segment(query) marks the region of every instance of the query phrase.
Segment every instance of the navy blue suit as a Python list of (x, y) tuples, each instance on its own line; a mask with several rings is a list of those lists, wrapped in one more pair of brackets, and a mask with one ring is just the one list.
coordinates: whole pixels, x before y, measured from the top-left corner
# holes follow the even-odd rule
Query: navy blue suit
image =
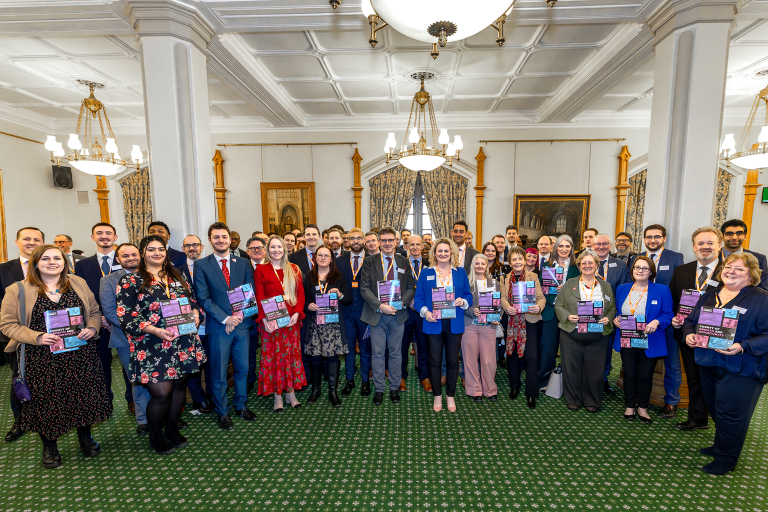
[[(202, 403), (207, 399), (212, 400), (212, 396), (211, 392), (212, 388), (211, 366), (207, 361), (202, 367), (205, 377), (206, 389), (203, 389), (201, 376), (201, 372), (193, 373), (188, 383), (188, 388), (192, 397), (193, 402)], [(193, 288), (194, 282), (192, 274), (189, 269), (186, 259), (184, 263), (176, 267), (182, 274), (187, 283)], [(205, 353), (210, 354), (209, 341), (207, 334), (201, 334), (199, 330), (198, 333)]]
[(230, 410), (227, 399), (227, 367), (231, 356), (234, 369), (235, 392), (233, 403), (236, 411), (240, 411), (246, 407), (247, 399), (247, 377), (249, 350), (250, 330), (254, 325), (254, 317), (245, 318), (231, 333), (227, 334), (224, 322), (232, 313), (227, 292), (245, 284), (254, 284), (254, 275), (253, 268), (249, 260), (228, 254), (229, 264), (230, 282), (228, 286), (221, 267), (213, 254), (195, 261), (193, 283), (198, 302), (206, 313), (206, 332), (209, 338), (210, 351), (208, 364), (211, 366), (212, 392), (216, 413), (220, 417), (228, 414)]
[[(668, 355), (664, 358), (665, 370), (664, 382), (665, 394), (664, 400), (667, 405), (677, 406), (680, 401), (679, 389), (682, 383), (682, 371), (680, 355), (680, 350), (673, 336), (673, 329), (671, 325), (665, 329)], [(683, 255), (665, 248), (655, 263), (656, 273), (655, 283), (669, 286), (672, 281), (672, 277), (676, 268), (684, 264)], [(630, 269), (637, 254), (628, 262), (628, 266)], [(647, 252), (639, 254), (647, 255)]]
[(363, 382), (368, 382), (372, 355), (370, 337), (363, 338), (368, 325), (361, 320), (361, 316), (364, 304), (359, 285), (360, 273), (365, 256), (364, 252), (358, 261), (358, 274), (354, 276), (353, 267), (354, 260), (352, 252), (344, 252), (336, 261), (336, 266), (342, 274), (348, 285), (353, 299), (352, 304), (346, 306), (342, 304), (341, 308), (344, 319), (349, 353), (346, 356), (345, 363), (346, 377), (348, 381), (353, 381), (356, 369), (355, 359), (356, 355), (356, 344), (360, 347), (360, 368)]
[[(610, 284), (615, 297), (619, 286), (623, 284), (632, 282), (628, 268), (624, 262), (609, 255), (604, 264), (602, 260), (598, 265), (598, 275)], [(604, 378), (607, 381), (612, 369), (612, 351), (610, 345), (606, 355), (606, 364)], [(620, 308), (620, 303), (617, 303), (617, 308)]]
[(183, 265), (186, 265), (186, 255), (184, 252), (180, 251), (174, 249), (167, 245), (167, 256), (169, 260), (174, 267), (179, 268)]

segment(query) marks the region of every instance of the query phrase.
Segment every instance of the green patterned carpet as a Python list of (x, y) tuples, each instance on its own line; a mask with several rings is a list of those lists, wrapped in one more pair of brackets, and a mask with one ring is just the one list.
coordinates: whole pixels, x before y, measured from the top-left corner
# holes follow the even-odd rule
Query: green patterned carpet
[[(567, 412), (563, 401), (541, 396), (537, 409), (528, 410), (523, 396), (509, 402), (505, 369), (497, 374), (500, 401), (475, 404), (457, 390), (457, 413), (431, 411), (431, 396), (420, 391), (413, 371), (401, 404), (392, 404), (386, 396), (383, 406), (374, 409), (370, 397), (359, 397), (360, 383), (341, 409), (331, 409), (325, 397), (317, 404), (281, 414), (271, 413), (272, 400), (251, 395), (249, 406), (259, 417), (251, 424), (235, 419), (235, 431), (226, 433), (217, 427), (215, 414), (200, 416), (185, 415), (189, 445), (164, 458), (149, 452), (146, 437), (135, 436), (135, 423), (122, 398), (123, 379), (115, 378), (116, 410), (111, 418), (93, 430), (104, 451), (101, 455), (88, 461), (79, 453), (74, 430), (58, 441), (65, 465), (52, 471), (40, 468), (41, 443), (37, 434), (28, 434), (17, 441), (0, 445), (0, 478), (4, 490), (0, 510), (19, 512), (237, 510), (331, 510), (335, 511), (396, 510), (523, 510), (587, 510), (768, 511), (768, 404), (763, 396), (755, 413), (738, 468), (724, 478), (702, 474), (700, 467), (711, 460), (699, 455), (698, 449), (712, 444), (714, 429), (685, 434), (674, 429), (672, 421), (657, 419), (659, 407), (652, 407), (653, 425), (624, 421), (621, 390), (606, 399), (601, 413)], [(13, 421), (7, 398), (11, 373), (7, 365), (0, 368), (0, 424), (4, 434)], [(686, 419), (684, 409), (677, 420)]]

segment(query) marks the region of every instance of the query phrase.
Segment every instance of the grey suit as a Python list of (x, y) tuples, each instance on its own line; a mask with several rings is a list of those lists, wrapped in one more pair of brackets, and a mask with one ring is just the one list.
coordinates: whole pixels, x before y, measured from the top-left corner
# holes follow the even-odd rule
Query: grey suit
[(66, 254), (67, 258), (68, 265), (71, 271), (74, 271), (74, 268), (77, 262), (86, 259), (86, 257), (82, 255), (72, 252), (71, 253), (67, 255)]
[(377, 393), (385, 391), (385, 355), (388, 349), (389, 386), (392, 391), (398, 390), (400, 386), (402, 358), (401, 354), (404, 325), (409, 316), (408, 308), (415, 295), (415, 286), (411, 268), (407, 258), (394, 253), (395, 277), (400, 280), (401, 296), (404, 309), (397, 311), (394, 316), (380, 313), (382, 303), (379, 299), (377, 282), (385, 279), (383, 264), (385, 256), (378, 254), (365, 257), (361, 270), (360, 285), (361, 293), (364, 303), (361, 320), (370, 326), (370, 337), (371, 341), (373, 381)]

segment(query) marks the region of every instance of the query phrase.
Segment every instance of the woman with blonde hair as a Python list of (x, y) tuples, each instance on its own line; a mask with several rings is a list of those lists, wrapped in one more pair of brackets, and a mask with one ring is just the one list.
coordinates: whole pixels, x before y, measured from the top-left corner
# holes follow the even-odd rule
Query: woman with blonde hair
[[(255, 292), (259, 310), (257, 322), (261, 340), (261, 362), (259, 375), (258, 394), (265, 396), (271, 394), (275, 395), (274, 412), (283, 412), (282, 392), (286, 390), (286, 399), (293, 408), (297, 408), (301, 405), (295, 397), (294, 389), (305, 387), (307, 383), (302, 361), (300, 342), (301, 320), (304, 320), (304, 289), (301, 271), (295, 264), (289, 263), (287, 247), (281, 237), (274, 235), (268, 239), (267, 248), (269, 262), (256, 267), (254, 272)], [(286, 327), (276, 328), (267, 322), (261, 300), (279, 296), (285, 301), (290, 319), (289, 323)]]
[[(42, 466), (47, 469), (61, 466), (63, 462), (58, 450), (57, 439), (76, 426), (80, 449), (86, 457), (98, 455), (102, 449), (91, 435), (91, 425), (110, 417), (109, 398), (95, 340), (101, 325), (101, 312), (94, 296), (83, 279), (68, 272), (65, 253), (55, 245), (42, 245), (34, 250), (29, 261), (26, 279), (7, 288), (0, 314), (0, 330), (10, 339), (7, 351), (19, 350), (20, 374), (26, 381), (32, 399), (23, 402), (20, 422), (22, 430), (38, 432), (43, 443)], [(64, 338), (47, 332), (45, 312), (65, 313), (67, 324), (73, 320), (78, 320), (80, 331), (77, 336)]]

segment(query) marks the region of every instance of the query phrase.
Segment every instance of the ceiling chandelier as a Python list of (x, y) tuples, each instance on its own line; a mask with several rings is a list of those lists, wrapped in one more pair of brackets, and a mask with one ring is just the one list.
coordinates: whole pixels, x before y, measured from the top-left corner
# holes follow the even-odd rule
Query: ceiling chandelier
[[(454, 137), (454, 142), (450, 144), (447, 129), (439, 130), (436, 122), (431, 95), (424, 88), (424, 81), (434, 79), (434, 74), (427, 72), (419, 72), (411, 75), (411, 79), (420, 80), (421, 86), (420, 90), (414, 95), (405, 136), (399, 152), (395, 153), (396, 143), (394, 131), (389, 133), (384, 148), (387, 164), (392, 160), (398, 160), (401, 165), (413, 171), (432, 171), (447, 161), (452, 165), (454, 156), (458, 162), (460, 158), (460, 151), (463, 147), (460, 134)], [(432, 145), (428, 147), (426, 138), (428, 131), (431, 135)]]
[[(80, 84), (88, 87), (90, 91), (90, 96), (82, 101), (75, 133), (69, 135), (68, 145), (70, 152), (66, 154), (61, 143), (57, 142), (55, 136), (49, 135), (44, 146), (51, 154), (51, 161), (58, 166), (63, 160), (82, 172), (92, 175), (108, 176), (118, 174), (128, 167), (129, 163), (121, 158), (112, 128), (106, 112), (106, 107), (94, 97), (94, 89), (104, 87), (104, 85), (86, 80), (77, 80)], [(137, 170), (142, 162), (142, 153), (138, 145), (132, 145), (131, 157)], [(92, 121), (98, 119), (102, 140), (106, 143), (103, 148), (96, 137), (92, 135)], [(83, 127), (84, 145), (79, 138), (81, 125)], [(105, 122), (107, 130), (109, 137), (105, 132)]]
[[(738, 147), (734, 138), (734, 134), (727, 134), (721, 146), (721, 159), (725, 160), (728, 166), (732, 163), (744, 169), (759, 169), (768, 167), (768, 86), (756, 95), (746, 124), (741, 134), (739, 142), (740, 151), (732, 152)], [(745, 150), (746, 144), (749, 139), (750, 132), (760, 105), (761, 100), (764, 102), (766, 111), (765, 122), (758, 137), (758, 143), (754, 145), (749, 150)]]

